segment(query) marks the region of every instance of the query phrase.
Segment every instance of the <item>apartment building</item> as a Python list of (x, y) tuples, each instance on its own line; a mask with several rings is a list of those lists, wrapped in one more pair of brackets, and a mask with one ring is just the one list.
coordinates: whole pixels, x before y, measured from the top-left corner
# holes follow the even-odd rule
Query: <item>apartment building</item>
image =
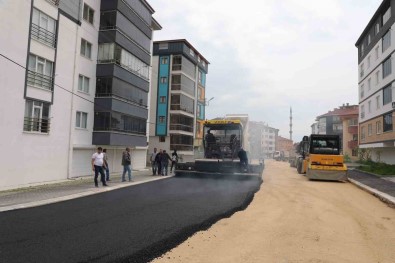
[(293, 141), (287, 138), (281, 137), (283, 136), (278, 136), (277, 138), (276, 151), (286, 151), (290, 152), (293, 151)]
[(194, 149), (200, 148), (203, 136), (203, 122), (205, 119), (205, 100), (206, 78), (209, 63), (198, 50), (194, 47), (185, 39), (176, 39), (178, 40), (155, 41), (153, 45), (153, 57), (152, 61), (153, 69), (151, 86), (150, 101), (149, 136), (149, 146), (150, 152), (155, 148), (162, 149), (169, 151), (177, 150), (182, 157), (184, 161), (194, 160)]
[(317, 133), (312, 134), (318, 134), (339, 135), (341, 141), (342, 149), (342, 154), (346, 155), (347, 154), (351, 159), (356, 160), (358, 152), (357, 147), (358, 149), (358, 112), (359, 108), (358, 105), (350, 105), (347, 103), (324, 114), (317, 117), (316, 119), (316, 123), (312, 125)]
[(395, 48), (395, 34), (391, 33), (394, 26), (395, 18), (395, 0), (384, 0), (371, 18), (355, 45), (358, 49), (358, 54), (359, 120), (359, 148), (371, 149), (372, 159), (392, 164), (395, 164), (395, 146), (394, 115), (395, 101), (394, 99), (395, 73), (393, 69), (393, 60)]
[[(90, 158), (96, 147), (101, 146), (109, 149), (110, 167), (113, 172), (120, 171), (120, 150), (130, 145), (136, 152), (135, 159), (139, 161), (139, 155), (145, 161), (145, 152), (138, 152), (147, 145), (146, 129), (136, 130), (127, 128), (136, 124), (123, 115), (136, 116), (136, 109), (131, 106), (136, 104), (117, 94), (112, 90), (121, 89), (126, 93), (133, 91), (128, 85), (134, 85), (144, 91), (145, 101), (148, 97), (149, 79), (150, 57), (151, 51), (152, 31), (160, 29), (160, 25), (152, 18), (153, 10), (145, 0), (100, 1), (96, 0), (45, 0), (23, 1), (2, 0), (0, 4), (0, 16), (3, 21), (16, 21), (12, 23), (1, 23), (0, 30), (7, 41), (0, 42), (0, 69), (4, 74), (0, 74), (0, 82), (5, 88), (3, 94), (4, 101), (0, 107), (0, 122), (3, 127), (0, 157), (4, 174), (0, 184), (1, 189), (64, 179), (91, 174)], [(126, 50), (130, 54), (145, 53), (144, 67), (132, 70), (127, 67)], [(103, 60), (102, 43), (118, 43), (113, 59)], [(148, 116), (147, 103), (139, 117), (144, 120), (140, 125), (145, 127)], [(108, 12), (115, 14), (111, 24), (106, 20)], [(127, 79), (126, 83), (110, 82), (116, 78)], [(103, 112), (110, 112), (108, 118), (99, 119)], [(101, 79), (106, 76), (106, 89), (104, 92)], [(140, 45), (141, 36), (145, 34), (144, 45)], [(139, 136), (140, 140), (124, 139)], [(104, 21), (113, 28), (107, 28), (103, 25)], [(133, 83), (133, 76), (139, 80)], [(116, 113), (122, 114), (117, 120)]]

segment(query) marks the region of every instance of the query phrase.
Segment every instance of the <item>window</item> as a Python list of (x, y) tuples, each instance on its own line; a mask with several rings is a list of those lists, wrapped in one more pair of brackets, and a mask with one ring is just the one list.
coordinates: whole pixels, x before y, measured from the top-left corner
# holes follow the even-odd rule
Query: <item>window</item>
[(146, 133), (147, 120), (145, 119), (116, 112), (112, 111), (113, 112), (95, 112), (94, 119), (94, 131), (113, 131), (126, 133), (137, 134), (145, 135)]
[(84, 4), (83, 15), (83, 19), (91, 24), (93, 24), (94, 18), (94, 10), (85, 3)]
[(31, 30), (31, 36), (32, 38), (42, 42), (52, 47), (55, 47), (56, 39), (56, 20), (43, 13), (37, 9), (33, 8), (33, 12)]
[(340, 117), (338, 116), (333, 116), (332, 118), (333, 122), (340, 122)]
[(362, 78), (364, 75), (364, 64), (362, 63), (360, 67), (360, 77)]
[(369, 78), (368, 81), (368, 91), (372, 90), (371, 89), (371, 78)]
[(376, 87), (379, 83), (380, 81), (380, 73), (379, 69), (376, 73)]
[(391, 61), (391, 57), (387, 58), (383, 63), (383, 78), (384, 78), (391, 74), (392, 70)]
[(383, 131), (385, 132), (394, 130), (393, 129), (392, 112), (391, 113), (385, 114), (383, 117)]
[(159, 136), (159, 142), (165, 142), (165, 136)]
[(352, 156), (354, 157), (358, 156), (358, 149), (352, 149)]
[(357, 141), (358, 139), (358, 134), (353, 134), (353, 141)]
[(367, 38), (367, 44), (368, 46), (371, 42), (371, 38), (370, 33)]
[(166, 103), (166, 96), (160, 96), (159, 98), (159, 102), (162, 103)]
[(197, 60), (198, 58), (198, 62), (201, 62), (200, 56), (198, 56)]
[(360, 135), (361, 141), (364, 141), (365, 139), (365, 127), (361, 127), (361, 131)]
[(50, 122), (49, 121), (49, 113), (50, 105), (51, 104), (33, 100), (26, 100), (25, 108), (24, 121), (24, 131), (35, 132), (45, 133), (49, 133)]
[(202, 61), (202, 66), (205, 67), (206, 66), (205, 61)]
[(372, 134), (372, 124), (368, 124), (368, 136), (371, 136)]
[(379, 33), (380, 29), (380, 24), (378, 23), (376, 23), (375, 28), (375, 34), (377, 35)]
[(87, 118), (88, 114), (84, 112), (81, 112), (77, 111), (76, 114), (76, 126), (77, 128), (81, 128), (86, 129), (87, 127)]
[(378, 45), (375, 49), (375, 59), (377, 60), (379, 57), (379, 47)]
[(391, 84), (389, 85), (383, 89), (383, 105), (385, 105), (392, 102), (392, 86)]
[(162, 57), (161, 60), (161, 64), (168, 64), (168, 57)]
[(379, 134), (382, 132), (382, 128), (381, 121), (377, 121), (376, 124), (376, 133)]
[(198, 74), (198, 83), (201, 84), (202, 84), (202, 73), (199, 69)]
[(376, 109), (379, 109), (381, 104), (380, 103), (380, 95), (378, 96), (376, 96)]
[(333, 124), (333, 131), (342, 131), (343, 129), (342, 124)]
[(367, 68), (370, 68), (371, 64), (371, 56), (368, 56), (367, 59)]
[(358, 119), (349, 119), (348, 121), (348, 125), (351, 126), (357, 126), (358, 124)]
[(167, 77), (160, 77), (160, 83), (165, 84), (167, 83)]
[(91, 80), (87, 77), (82, 75), (79, 75), (78, 84), (78, 90), (86, 93), (89, 93), (89, 80)]
[(194, 51), (191, 49), (190, 50), (190, 55), (194, 57), (195, 55)]
[(387, 31), (387, 33), (383, 36), (382, 43), (382, 52), (385, 52), (391, 45), (391, 31)]
[(364, 98), (364, 86), (362, 83), (360, 90), (360, 97), (361, 99)]
[(80, 53), (81, 55), (90, 59), (91, 58), (91, 54), (92, 44), (87, 41), (83, 39), (81, 39), (81, 48)]
[(159, 43), (159, 49), (168, 49), (168, 43)]
[(27, 83), (32, 86), (39, 87), (50, 90), (53, 90), (53, 62), (47, 60), (41, 57), (35, 56), (37, 55), (30, 54), (29, 57), (28, 66), (28, 70)]
[(364, 47), (365, 49), (364, 44), (363, 42), (360, 46), (360, 56), (362, 57), (364, 54), (365, 50)]
[(371, 100), (369, 100), (368, 103), (368, 113), (371, 113)]
[(391, 15), (391, 8), (390, 6), (384, 14), (382, 18), (383, 20), (383, 25), (390, 19)]
[(361, 105), (361, 110), (360, 115), (362, 120), (365, 116), (365, 109), (364, 105)]
[(159, 116), (159, 123), (163, 124), (164, 122), (165, 124), (165, 116)]

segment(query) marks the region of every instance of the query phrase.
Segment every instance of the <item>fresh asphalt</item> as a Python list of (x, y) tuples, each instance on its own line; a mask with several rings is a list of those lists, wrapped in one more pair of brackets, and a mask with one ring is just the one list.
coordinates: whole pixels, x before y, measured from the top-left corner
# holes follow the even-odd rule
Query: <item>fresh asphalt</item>
[(222, 178), (213, 176), (189, 177), (182, 176), (146, 183), (86, 197), (38, 207), (4, 212), (0, 214), (0, 261), (9, 263), (18, 262), (58, 262), (147, 262), (161, 255), (187, 239), (191, 235), (200, 230), (205, 230), (217, 221), (247, 207), (252, 200), (255, 192), (259, 190), (262, 178), (246, 176), (238, 178)]

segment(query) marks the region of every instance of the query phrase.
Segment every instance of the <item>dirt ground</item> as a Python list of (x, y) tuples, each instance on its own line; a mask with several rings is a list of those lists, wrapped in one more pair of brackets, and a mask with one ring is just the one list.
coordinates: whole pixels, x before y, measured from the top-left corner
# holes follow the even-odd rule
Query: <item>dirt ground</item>
[(288, 163), (267, 160), (263, 177), (264, 182), (247, 209), (234, 214), (231, 218), (220, 220), (207, 231), (199, 232), (160, 258), (152, 261), (156, 263), (165, 262), (210, 262), (221, 263), (238, 262), (299, 263), (303, 262), (316, 263), (332, 262), (337, 263), (347, 262), (370, 263), (395, 263), (395, 209), (389, 207), (373, 196), (349, 183), (314, 181), (308, 181), (304, 176), (298, 175), (294, 168), (289, 167)]

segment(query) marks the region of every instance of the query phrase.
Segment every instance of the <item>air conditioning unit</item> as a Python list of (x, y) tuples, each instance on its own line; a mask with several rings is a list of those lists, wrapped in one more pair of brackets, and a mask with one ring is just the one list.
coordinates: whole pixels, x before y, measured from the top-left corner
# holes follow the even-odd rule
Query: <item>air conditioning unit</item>
[(392, 102), (392, 108), (395, 109), (395, 102)]

